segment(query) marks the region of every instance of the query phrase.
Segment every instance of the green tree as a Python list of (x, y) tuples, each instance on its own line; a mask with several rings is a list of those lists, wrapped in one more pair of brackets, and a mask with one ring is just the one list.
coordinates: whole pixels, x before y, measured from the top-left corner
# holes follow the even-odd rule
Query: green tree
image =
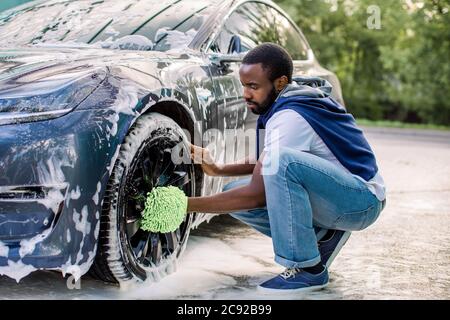
[(449, 16), (450, 0), (429, 0), (424, 3), (423, 7), (419, 8), (413, 12), (413, 34), (402, 41), (398, 44), (404, 52), (403, 68), (398, 70), (398, 74), (404, 86), (400, 101), (402, 105), (409, 107), (409, 111), (415, 113), (422, 120), (439, 124), (450, 124), (450, 20)]
[[(372, 119), (389, 119), (414, 122), (431, 122), (450, 125), (450, 94), (448, 89), (450, 84), (449, 13), (449, 0), (405, 1), (375, 0), (279, 0), (277, 2), (291, 15), (304, 32), (319, 59), (324, 66), (336, 72), (342, 82), (344, 97), (349, 110), (357, 116)], [(380, 9), (381, 19), (380, 29), (370, 29), (367, 24), (370, 14), (368, 8), (374, 5)]]

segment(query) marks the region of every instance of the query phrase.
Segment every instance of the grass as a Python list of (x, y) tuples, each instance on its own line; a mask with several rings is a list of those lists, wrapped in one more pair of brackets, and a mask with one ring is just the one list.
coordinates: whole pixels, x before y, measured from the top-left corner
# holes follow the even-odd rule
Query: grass
[(406, 123), (398, 121), (378, 120), (358, 119), (356, 120), (358, 125), (374, 127), (383, 127), (398, 128), (421, 129), (437, 130), (450, 131), (450, 126), (446, 126), (431, 124), (418, 124)]

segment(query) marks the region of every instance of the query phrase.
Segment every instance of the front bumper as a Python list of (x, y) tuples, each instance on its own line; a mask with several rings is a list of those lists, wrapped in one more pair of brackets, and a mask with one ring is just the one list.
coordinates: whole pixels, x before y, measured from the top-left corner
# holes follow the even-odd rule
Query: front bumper
[[(101, 202), (110, 171), (122, 139), (121, 128), (126, 129), (130, 119), (122, 115), (117, 115), (111, 108), (101, 110), (78, 110), (53, 120), (0, 126), (0, 274), (4, 267), (20, 264), (29, 265), (37, 269), (61, 269), (73, 273), (73, 266), (84, 266), (88, 269), (95, 255), (100, 224)], [(87, 271), (82, 269), (81, 274)]]

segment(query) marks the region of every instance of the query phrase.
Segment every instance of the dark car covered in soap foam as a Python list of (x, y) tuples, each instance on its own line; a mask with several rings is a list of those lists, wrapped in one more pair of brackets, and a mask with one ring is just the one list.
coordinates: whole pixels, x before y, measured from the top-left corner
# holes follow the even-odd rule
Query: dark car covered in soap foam
[[(181, 156), (187, 155), (187, 138), (203, 138), (208, 130), (239, 130), (253, 126), (255, 117), (247, 111), (238, 72), (244, 53), (262, 42), (276, 42), (285, 47), (295, 60), (295, 75), (321, 76), (333, 83), (335, 99), (342, 101), (339, 83), (334, 74), (320, 66), (300, 30), (280, 8), (270, 1), (192, 0), (50, 0), (33, 2), (0, 13), (0, 273), (18, 279), (37, 269), (60, 270), (78, 277), (88, 272), (105, 281), (120, 283), (137, 280), (156, 279), (174, 270), (176, 262), (186, 245), (190, 229), (211, 216), (203, 213), (188, 214), (178, 230), (164, 234), (143, 231), (139, 226), (146, 193), (156, 186), (174, 185), (184, 190), (187, 195), (206, 195), (221, 191), (223, 179), (205, 176), (198, 166), (185, 161), (172, 161), (175, 146)], [(237, 134), (231, 148), (217, 151), (235, 161), (240, 147)]]

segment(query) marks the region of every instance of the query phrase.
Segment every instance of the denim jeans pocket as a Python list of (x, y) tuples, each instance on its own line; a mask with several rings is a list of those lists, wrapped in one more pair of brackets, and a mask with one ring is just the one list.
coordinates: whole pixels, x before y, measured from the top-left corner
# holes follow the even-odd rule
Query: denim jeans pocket
[(334, 228), (351, 231), (355, 231), (362, 230), (368, 227), (375, 219), (374, 215), (377, 210), (377, 206), (375, 204), (364, 210), (360, 211), (348, 212), (344, 213), (335, 220), (334, 224)]

